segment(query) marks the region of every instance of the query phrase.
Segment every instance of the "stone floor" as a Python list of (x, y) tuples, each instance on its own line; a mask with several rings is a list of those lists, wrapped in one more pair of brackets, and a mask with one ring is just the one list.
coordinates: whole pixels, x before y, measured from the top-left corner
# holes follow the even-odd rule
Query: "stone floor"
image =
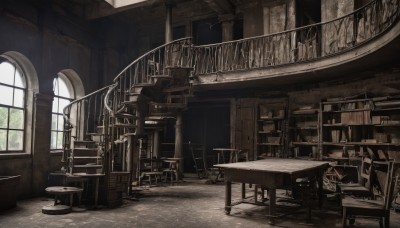
[[(243, 204), (233, 207), (230, 215), (224, 215), (224, 199), (225, 189), (223, 183), (215, 184), (207, 184), (205, 180), (186, 177), (183, 182), (173, 186), (165, 185), (154, 187), (144, 187), (140, 192), (140, 198), (136, 201), (126, 199), (121, 207), (113, 209), (101, 206), (96, 210), (90, 210), (83, 207), (74, 207), (72, 213), (61, 215), (46, 215), (41, 212), (41, 207), (53, 204), (53, 198), (37, 198), (19, 201), (17, 208), (6, 211), (0, 212), (0, 227), (87, 227), (91, 228), (100, 227), (144, 227), (148, 228), (155, 227), (169, 228), (188, 227), (198, 228), (209, 227), (249, 227), (253, 228), (264, 227), (269, 227), (267, 215), (268, 207)], [(337, 202), (325, 200), (322, 210), (313, 209), (311, 222), (307, 223), (305, 210), (278, 210), (286, 214), (276, 220), (275, 227), (341, 227), (341, 217)], [(369, 219), (357, 219), (354, 227), (379, 227), (377, 220)], [(391, 211), (391, 227), (400, 227), (400, 213)], [(233, 198), (240, 198), (240, 184), (233, 184)], [(284, 196), (284, 191), (277, 193)]]

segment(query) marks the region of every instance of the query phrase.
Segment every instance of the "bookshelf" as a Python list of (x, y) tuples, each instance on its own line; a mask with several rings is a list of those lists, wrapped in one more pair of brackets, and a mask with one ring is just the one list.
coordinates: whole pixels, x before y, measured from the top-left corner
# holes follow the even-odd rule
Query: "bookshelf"
[(287, 108), (287, 99), (279, 99), (275, 100), (261, 101), (258, 106), (257, 133), (256, 141), (257, 147), (257, 159), (261, 159), (265, 157), (286, 157), (286, 141), (285, 143), (287, 128), (287, 120), (286, 116)]

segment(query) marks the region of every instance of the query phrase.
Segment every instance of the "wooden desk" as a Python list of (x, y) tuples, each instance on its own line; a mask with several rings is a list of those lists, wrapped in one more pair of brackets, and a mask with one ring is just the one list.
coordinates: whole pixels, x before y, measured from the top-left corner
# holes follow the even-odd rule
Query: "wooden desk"
[[(269, 206), (269, 223), (272, 224), (274, 223), (276, 200), (276, 189), (283, 188), (287, 188), (293, 186), (297, 178), (302, 178), (307, 177), (312, 178), (316, 178), (318, 182), (318, 187), (319, 205), (322, 206), (322, 196), (323, 174), (325, 169), (329, 166), (329, 162), (291, 159), (280, 159), (270, 158), (272, 159), (259, 160), (255, 161), (224, 164), (215, 165), (216, 167), (225, 169), (224, 170), (226, 188), (225, 203), (225, 213), (229, 214), (232, 206), (231, 199), (231, 186), (232, 182), (237, 182), (255, 184), (267, 187), (268, 189), (270, 201)], [(242, 186), (242, 191), (245, 189)], [(245, 194), (242, 192), (242, 197)]]

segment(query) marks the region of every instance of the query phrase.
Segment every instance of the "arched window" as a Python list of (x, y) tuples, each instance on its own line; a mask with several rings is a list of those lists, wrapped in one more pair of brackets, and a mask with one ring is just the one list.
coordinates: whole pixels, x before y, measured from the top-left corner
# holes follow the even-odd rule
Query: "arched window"
[(64, 137), (63, 131), (64, 125), (63, 110), (71, 101), (75, 99), (75, 95), (74, 88), (70, 80), (63, 73), (59, 73), (57, 78), (54, 79), (54, 87), (53, 85), (54, 93), (54, 97), (52, 109), (52, 113), (51, 136), (51, 145), (50, 149), (53, 151), (61, 150), (63, 147), (63, 135)]
[(27, 87), (25, 78), (21, 70), (18, 65), (0, 56), (0, 89), (1, 93), (0, 100), (0, 153), (7, 152), (23, 152), (25, 148), (25, 136), (26, 114), (26, 89)]

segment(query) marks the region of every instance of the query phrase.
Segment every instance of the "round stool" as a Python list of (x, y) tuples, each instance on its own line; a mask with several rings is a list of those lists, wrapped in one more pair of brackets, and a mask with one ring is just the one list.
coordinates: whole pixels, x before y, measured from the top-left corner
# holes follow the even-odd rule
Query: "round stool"
[[(55, 198), (54, 205), (48, 206), (44, 206), (42, 209), (42, 213), (47, 214), (54, 214), (52, 215), (59, 214), (64, 214), (68, 213), (72, 211), (73, 201), (73, 194), (77, 194), (79, 195), (82, 193), (83, 189), (74, 187), (54, 186), (53, 187), (49, 187), (45, 189), (46, 192), (55, 196)], [(69, 197), (70, 203), (69, 207), (68, 205), (59, 205), (57, 201), (57, 196), (68, 195)]]

